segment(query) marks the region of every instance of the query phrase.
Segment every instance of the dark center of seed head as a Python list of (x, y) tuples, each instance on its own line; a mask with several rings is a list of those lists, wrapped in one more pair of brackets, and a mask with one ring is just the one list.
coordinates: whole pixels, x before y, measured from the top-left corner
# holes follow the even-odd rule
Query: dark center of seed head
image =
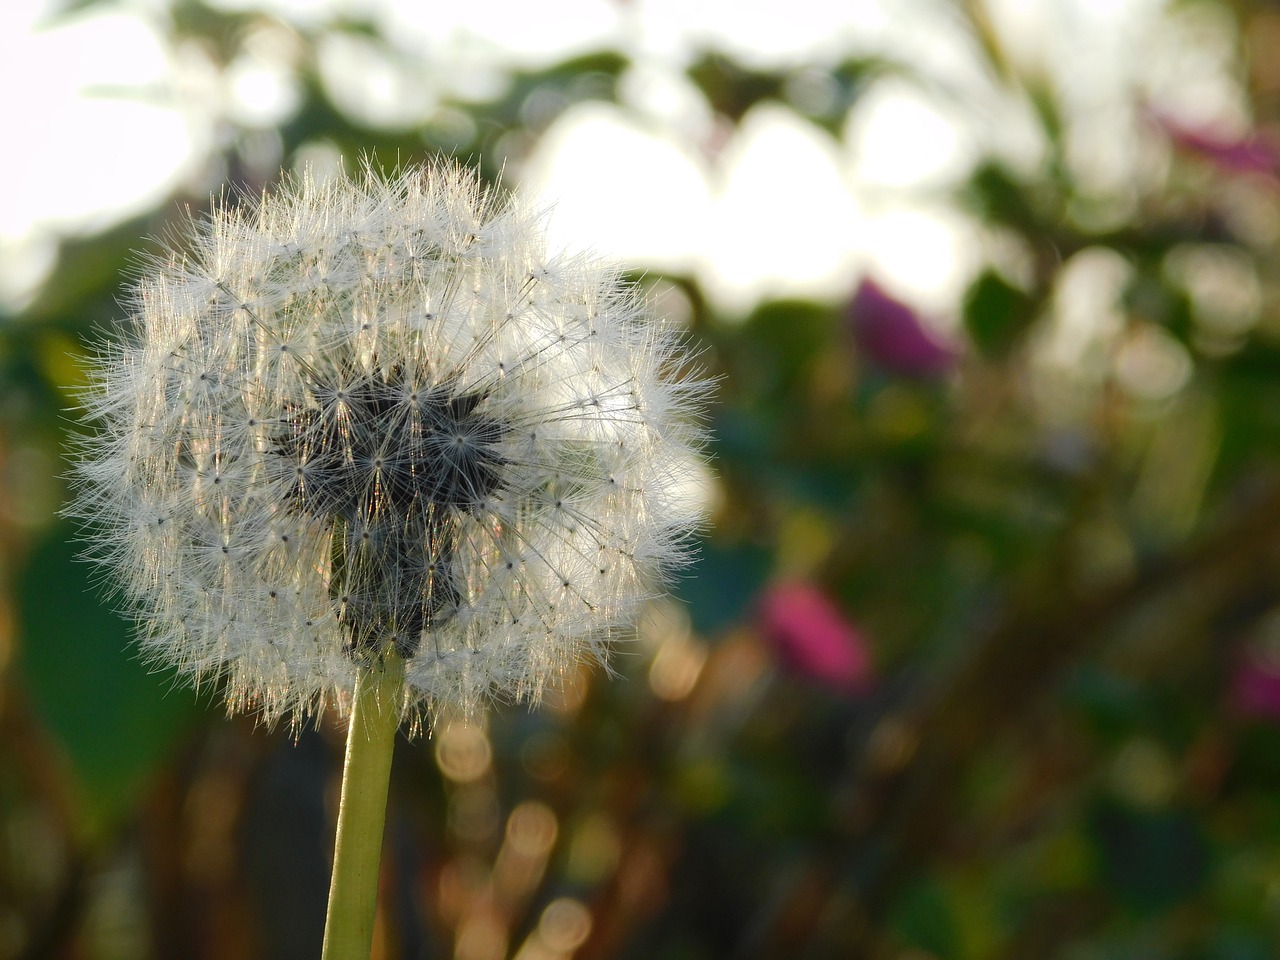
[(341, 384), (313, 382), (310, 402), (289, 412), (275, 438), (274, 452), (296, 465), (289, 496), (298, 509), (335, 526), (333, 596), (353, 652), (374, 651), (391, 642), (406, 657), (415, 651), (422, 631), (451, 617), (460, 596), (452, 571), (461, 515), (478, 507), (499, 488), (504, 460), (498, 450), (506, 430), (502, 422), (483, 412), (484, 394), (460, 392), (454, 386), (410, 387), (395, 368), (386, 376), (340, 371)]

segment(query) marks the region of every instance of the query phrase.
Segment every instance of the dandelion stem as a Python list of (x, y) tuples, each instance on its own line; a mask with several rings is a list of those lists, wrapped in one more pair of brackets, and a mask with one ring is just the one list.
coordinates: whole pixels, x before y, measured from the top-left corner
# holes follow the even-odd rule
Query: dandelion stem
[(371, 951), (385, 813), (393, 748), (399, 723), (404, 674), (404, 661), (393, 651), (388, 651), (381, 660), (360, 669), (350, 718), (322, 960), (368, 960)]

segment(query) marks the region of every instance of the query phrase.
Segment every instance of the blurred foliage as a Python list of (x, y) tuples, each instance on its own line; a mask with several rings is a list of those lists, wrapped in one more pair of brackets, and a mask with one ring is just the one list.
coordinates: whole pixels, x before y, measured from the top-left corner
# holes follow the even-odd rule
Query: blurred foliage
[[(862, 958), (1251, 960), (1280, 955), (1280, 245), (1280, 164), (1244, 169), (1232, 145), (1149, 124), (1162, 158), (1120, 189), (1091, 181), (1069, 155), (1073, 120), (1059, 90), (1006, 55), (980, 4), (964, 3), (954, 17), (994, 82), (1030, 107), (1046, 149), (1034, 170), (984, 155), (952, 198), (995, 244), (958, 303), (952, 342), (935, 342), (932, 327), (887, 328), (850, 303), (767, 300), (742, 317), (717, 310), (691, 276), (640, 278), (679, 294), (721, 387), (713, 419), (716, 515), (697, 564), (615, 660), (620, 680), (583, 674), (539, 711), (497, 710), (483, 729), (452, 729), (400, 745), (392, 783), (378, 957)], [(122, 280), (181, 205), (206, 202), (194, 189), (133, 222), (62, 244), (56, 269), (32, 303), (0, 318), (0, 744), (0, 958), (285, 958), (317, 955), (343, 731), (327, 720), (314, 730), (263, 730), (208, 709), (218, 691), (189, 693), (137, 662), (125, 623), (74, 556), (75, 531), (56, 519), (75, 396), (93, 341), (118, 315)], [(443, 92), (430, 120), (391, 130), (336, 104), (316, 59), (321, 31), (358, 37), (393, 59), (406, 56), (373, 20), (295, 27), (299, 104), (275, 130), (227, 127), (208, 162), (217, 179), (254, 191), (318, 147), (394, 165), (449, 151), (496, 179), (512, 175), (553, 121), (577, 102), (619, 102), (630, 56), (605, 49), (540, 69), (508, 69), (490, 95)], [(928, 68), (877, 55), (791, 69), (760, 68), (708, 47), (685, 74), (724, 131), (762, 103), (782, 103), (834, 137), (882, 76), (929, 84)], [(854, 691), (828, 683), (816, 661), (787, 656), (760, 603), (778, 582), (805, 582), (844, 620), (840, 643), (864, 643), (875, 668)], [(1232, 16), (1253, 71), (1238, 78), (1261, 136), (1280, 124), (1280, 86), (1266, 53), (1280, 31), (1267, 3), (1199, 4)], [(164, 15), (174, 49), (193, 42), (224, 69), (268, 14), (175, 0)], [(792, 632), (820, 628), (797, 613)]]

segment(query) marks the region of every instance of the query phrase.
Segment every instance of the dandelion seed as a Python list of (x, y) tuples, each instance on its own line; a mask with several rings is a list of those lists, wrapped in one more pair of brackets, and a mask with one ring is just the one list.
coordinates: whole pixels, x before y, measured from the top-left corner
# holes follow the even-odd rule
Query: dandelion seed
[(696, 461), (707, 382), (693, 373), (678, 335), (656, 319), (610, 268), (584, 258), (547, 257), (538, 213), (494, 197), (466, 171), (441, 163), (384, 181), (372, 175), (321, 182), (305, 175), (253, 204), (223, 204), (191, 231), (185, 247), (151, 263), (133, 296), (137, 336), (109, 349), (84, 405), (101, 428), (81, 454), (75, 512), (90, 524), (95, 556), (110, 566), (140, 620), (143, 651), (196, 681), (225, 680), (229, 708), (300, 717), (344, 700), (360, 670), (393, 649), (405, 663), (404, 712), (471, 711), (490, 697), (537, 700), (544, 686), (624, 633), (642, 603), (680, 560), (692, 522), (674, 492)]

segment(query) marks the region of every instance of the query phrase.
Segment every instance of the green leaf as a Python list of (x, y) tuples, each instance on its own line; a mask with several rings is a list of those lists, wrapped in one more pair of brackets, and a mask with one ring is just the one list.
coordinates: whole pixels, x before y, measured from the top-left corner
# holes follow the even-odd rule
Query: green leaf
[(892, 926), (907, 943), (942, 957), (955, 956), (959, 938), (955, 916), (943, 885), (931, 877), (924, 877), (908, 888), (893, 909)]
[(984, 355), (995, 358), (1004, 356), (1028, 326), (1032, 318), (1033, 302), (1029, 295), (1010, 284), (994, 271), (987, 270), (976, 279), (966, 294), (963, 311), (965, 326), (971, 340)]
[(81, 812), (91, 833), (107, 828), (122, 815), (183, 732), (189, 729), (199, 712), (194, 695), (175, 687), (172, 674), (149, 672), (138, 658), (127, 622), (98, 601), (87, 564), (76, 559), (70, 540), (76, 531), (69, 524), (58, 526), (35, 550), (19, 583), (18, 594), (22, 632), (20, 662), (28, 693), (50, 734), (61, 744), (78, 787)]
[(693, 569), (676, 584), (675, 592), (679, 599), (687, 604), (693, 626), (701, 634), (710, 635), (733, 624), (743, 616), (771, 571), (773, 560), (770, 551), (753, 545), (719, 546), (705, 540), (697, 550), (697, 562)]
[(708, 54), (689, 66), (686, 73), (718, 112), (737, 122), (754, 105), (765, 100), (782, 100), (786, 77), (779, 72), (755, 71), (742, 66), (730, 58), (719, 54)]
[(1141, 915), (1155, 915), (1168, 910), (1200, 892), (1208, 876), (1210, 852), (1198, 823), (1189, 813), (1178, 811), (1139, 811), (1113, 803), (1103, 803), (1091, 818), (1092, 833), (1101, 851), (1106, 880), (1116, 899)]
[(985, 163), (975, 170), (964, 192), (968, 205), (985, 220), (1008, 227), (1032, 237), (1042, 233), (1044, 224), (1032, 190), (1005, 166), (995, 163)]

